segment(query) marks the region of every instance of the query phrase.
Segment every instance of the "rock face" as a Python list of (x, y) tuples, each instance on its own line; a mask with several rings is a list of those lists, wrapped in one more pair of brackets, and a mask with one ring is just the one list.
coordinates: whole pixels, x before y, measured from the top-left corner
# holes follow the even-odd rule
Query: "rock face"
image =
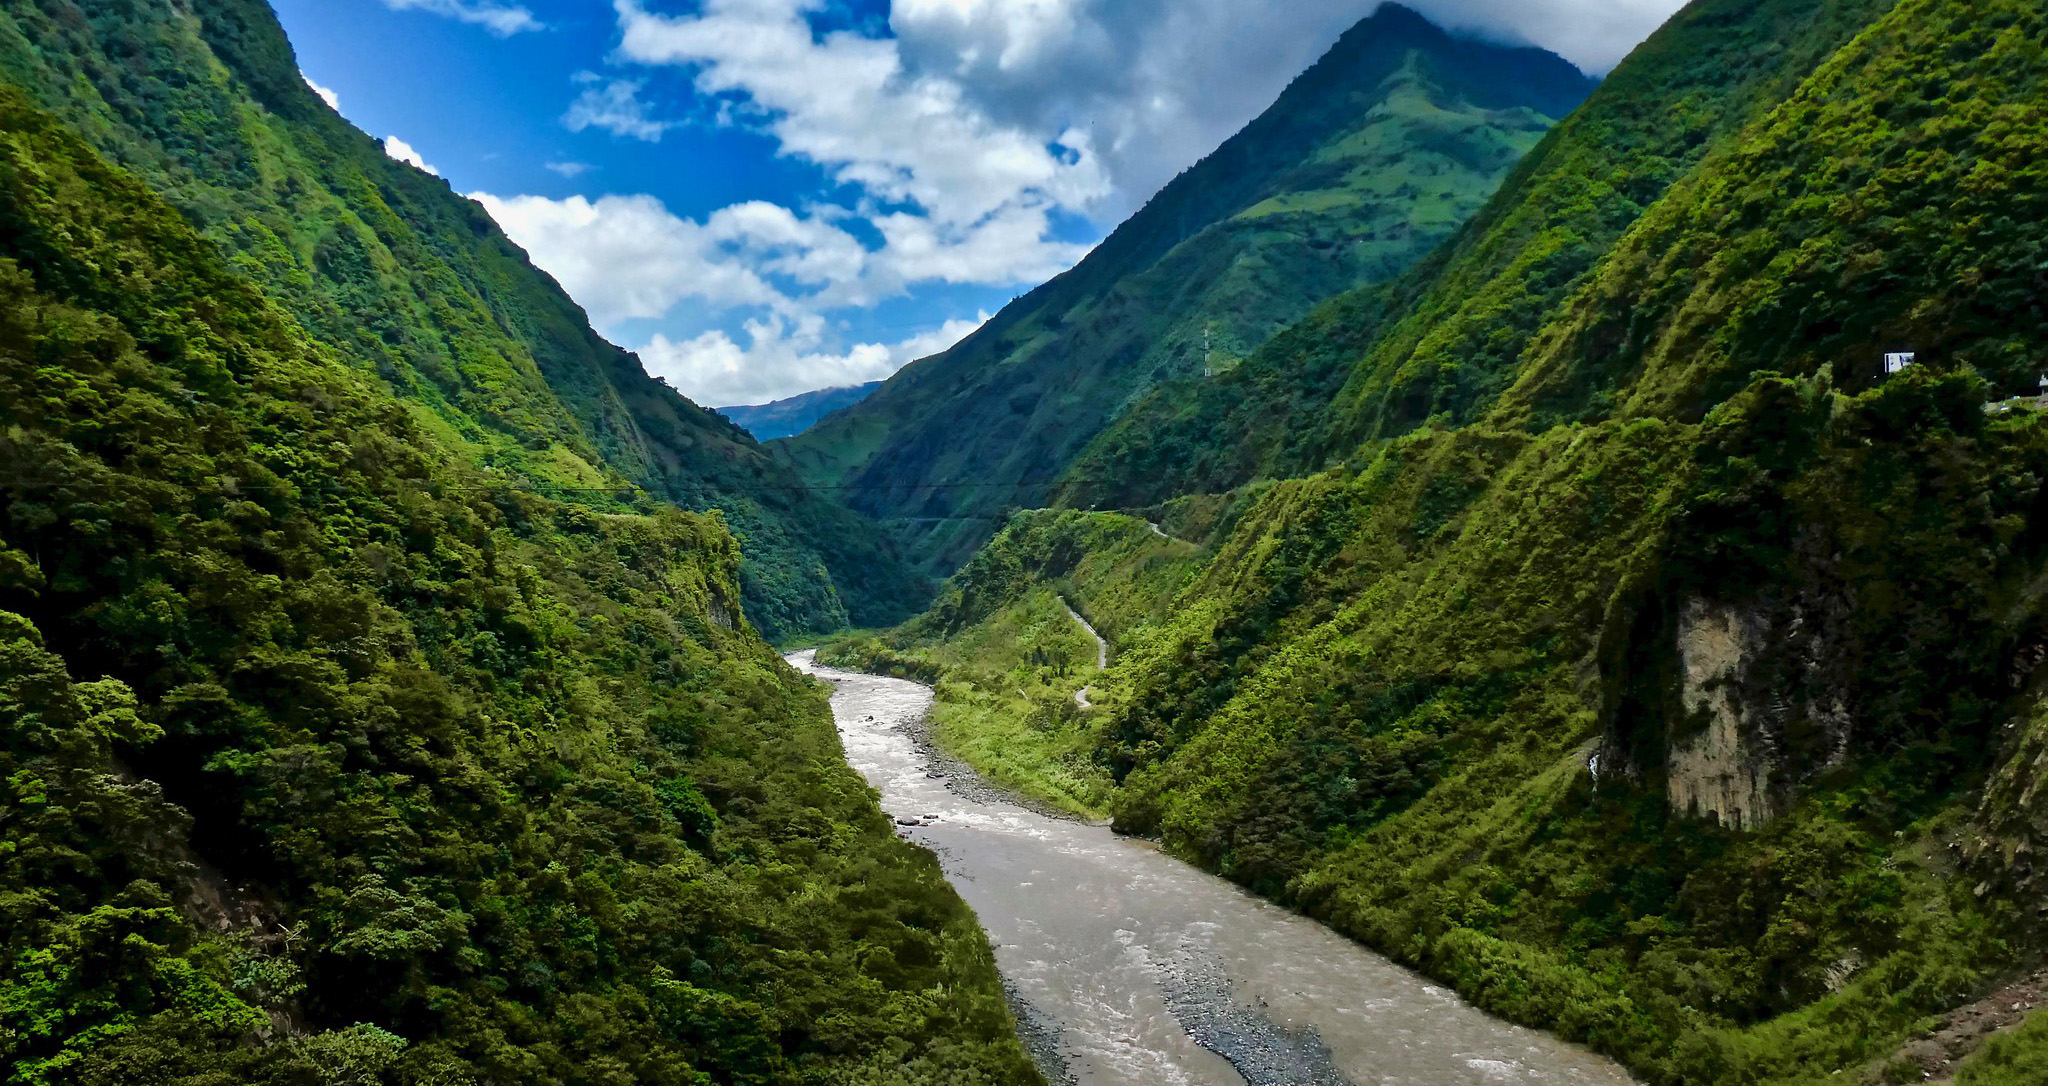
[(1674, 809), (1741, 829), (1757, 827), (1779, 813), (1769, 783), (1778, 758), (1772, 736), (1757, 724), (1740, 691), (1746, 668), (1761, 651), (1763, 637), (1755, 622), (1741, 610), (1696, 599), (1687, 604), (1679, 620), (1677, 647), (1682, 686), (1682, 704), (1689, 718), (1706, 721), (1704, 729), (1670, 742), (1666, 757), (1667, 796)]
[(1840, 632), (1848, 608), (1843, 603), (1806, 597), (1741, 605), (1692, 598), (1680, 610), (1675, 633), (1681, 720), (1668, 730), (1664, 758), (1667, 797), (1674, 810), (1740, 829), (1755, 829), (1786, 812), (1798, 783), (1845, 760), (1853, 731), (1843, 678), (1849, 665)]

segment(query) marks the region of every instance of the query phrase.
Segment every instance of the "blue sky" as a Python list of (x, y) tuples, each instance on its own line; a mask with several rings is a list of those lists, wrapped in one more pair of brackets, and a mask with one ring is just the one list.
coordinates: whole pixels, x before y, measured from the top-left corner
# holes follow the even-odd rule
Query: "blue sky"
[[(596, 326), (693, 399), (719, 407), (885, 377), (903, 364), (950, 345), (1015, 296), (1068, 267), (1161, 185), (1241, 127), (1377, 0), (1331, 0), (1285, 5), (1228, 0), (273, 0), (308, 77), (352, 122), (479, 201), (590, 312)], [(1413, 6), (1449, 25), (1554, 49), (1591, 71), (1604, 71), (1678, 5), (1678, 0), (1416, 0)]]

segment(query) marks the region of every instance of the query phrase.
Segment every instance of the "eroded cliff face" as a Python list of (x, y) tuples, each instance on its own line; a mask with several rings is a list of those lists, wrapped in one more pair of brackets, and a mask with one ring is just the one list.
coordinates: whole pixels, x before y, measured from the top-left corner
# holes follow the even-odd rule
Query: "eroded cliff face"
[(1697, 599), (1690, 601), (1680, 616), (1676, 647), (1682, 684), (1681, 699), (1690, 724), (1705, 726), (1669, 741), (1665, 761), (1667, 798), (1674, 809), (1738, 828), (1754, 828), (1781, 811), (1770, 781), (1781, 760), (1774, 730), (1760, 726), (1762, 715), (1742, 697), (1742, 680), (1764, 649), (1764, 631), (1754, 613)]
[(1642, 652), (1670, 655), (1649, 665), (1661, 687), (1650, 700), (1627, 704), (1593, 765), (1624, 768), (1628, 776), (1654, 785), (1657, 777), (1674, 812), (1752, 831), (1788, 812), (1801, 783), (1849, 759), (1854, 732), (1848, 677), (1855, 671), (1853, 642), (1844, 632), (1850, 608), (1846, 598), (1808, 591), (1734, 603), (1693, 596), (1676, 605), (1661, 634), (1644, 643)]

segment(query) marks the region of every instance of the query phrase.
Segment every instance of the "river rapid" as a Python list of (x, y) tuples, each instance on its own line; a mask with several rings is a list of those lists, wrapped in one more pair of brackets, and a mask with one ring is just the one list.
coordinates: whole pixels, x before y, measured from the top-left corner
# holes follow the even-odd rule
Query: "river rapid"
[(1310, 921), (1100, 825), (1049, 816), (1012, 801), (928, 747), (922, 726), (932, 693), (917, 683), (819, 668), (807, 651), (789, 657), (794, 666), (834, 683), (833, 709), (849, 761), (880, 791), (883, 806), (907, 837), (937, 853), (952, 883), (980, 916), (1018, 1009), (1026, 1039), (1053, 1081), (1095, 1086), (1628, 1086), (1632, 1080), (1613, 1063), (1555, 1038), (1492, 1019), (1449, 992)]

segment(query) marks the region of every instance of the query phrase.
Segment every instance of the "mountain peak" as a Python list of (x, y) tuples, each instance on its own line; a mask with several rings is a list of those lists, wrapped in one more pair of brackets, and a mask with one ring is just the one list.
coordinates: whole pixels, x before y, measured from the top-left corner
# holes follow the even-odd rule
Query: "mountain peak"
[(1370, 26), (1382, 28), (1403, 27), (1420, 30), (1424, 29), (1447, 35), (1443, 28), (1415, 9), (1404, 4), (1388, 0), (1353, 28)]
[(1475, 212), (1520, 157), (1592, 90), (1593, 82), (1560, 57), (1536, 49), (1505, 47), (1452, 35), (1405, 6), (1389, 3), (1351, 28), (1258, 118), (1168, 185), (1073, 269), (1008, 307), (961, 346), (908, 367), (863, 402), (840, 412), (783, 446), (814, 482), (834, 486), (856, 483), (855, 504), (896, 531), (905, 549), (936, 571), (948, 571), (987, 538), (1004, 502), (1031, 503), (1132, 396), (1162, 381), (1226, 366), (1330, 297), (1398, 274)]

